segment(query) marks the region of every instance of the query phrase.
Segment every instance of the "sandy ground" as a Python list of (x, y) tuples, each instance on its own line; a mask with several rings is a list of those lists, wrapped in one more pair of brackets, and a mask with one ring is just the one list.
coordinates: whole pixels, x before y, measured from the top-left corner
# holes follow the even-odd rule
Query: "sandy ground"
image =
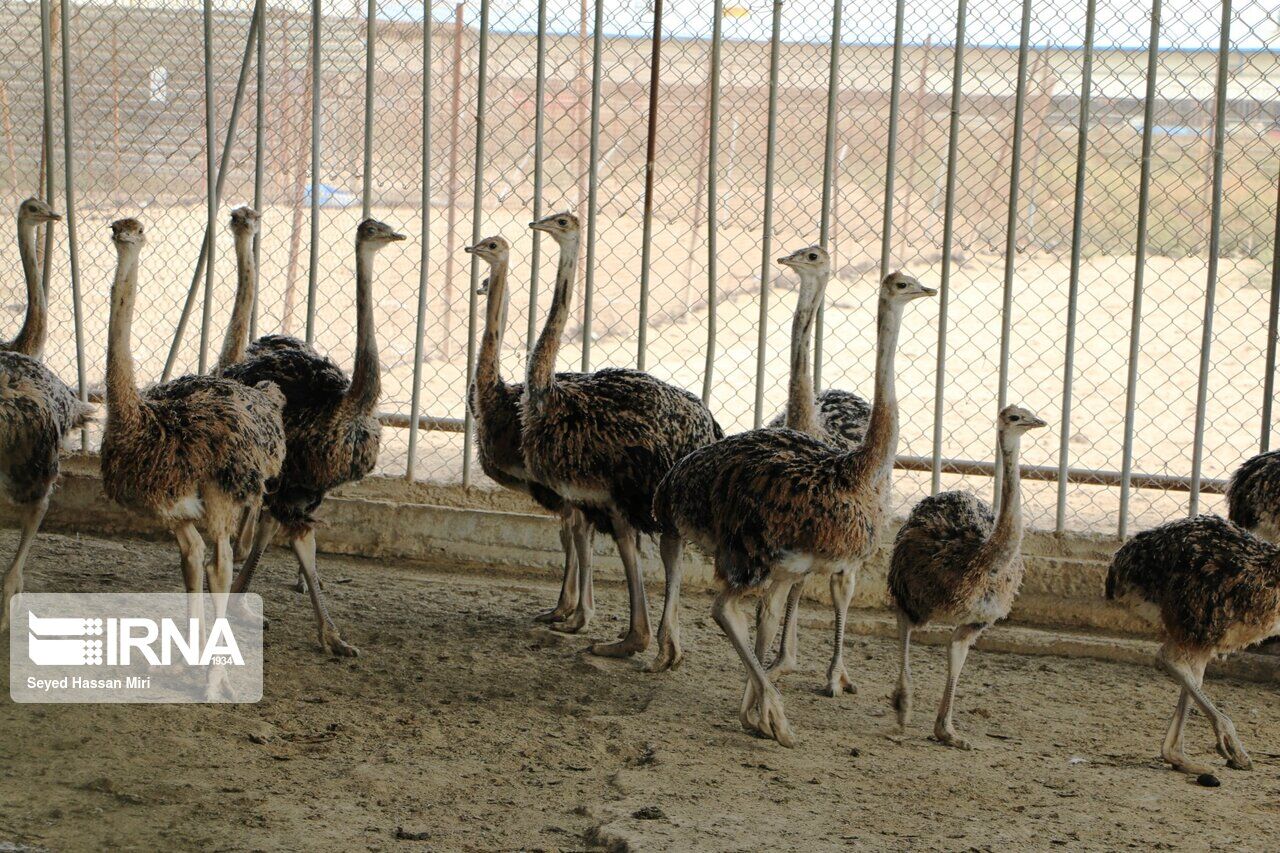
[[(686, 665), (676, 673), (652, 677), (629, 663), (584, 657), (585, 638), (557, 636), (531, 626), (528, 616), (554, 598), (551, 578), (451, 572), (444, 567), (325, 557), (322, 565), (334, 614), (363, 653), (354, 661), (328, 659), (318, 651), (306, 599), (285, 587), (293, 570), (283, 550), (272, 552), (259, 576), (269, 618), (264, 701), (251, 706), (0, 706), (0, 849), (582, 850), (1070, 849), (1275, 849), (1280, 842), (1280, 711), (1270, 687), (1214, 680), (1209, 691), (1233, 717), (1257, 764), (1253, 773), (1221, 771), (1222, 788), (1205, 789), (1162, 767), (1155, 756), (1176, 692), (1153, 668), (974, 652), (962, 683), (957, 726), (977, 741), (971, 754), (945, 749), (926, 739), (945, 666), (940, 648), (916, 650), (918, 720), (904, 736), (897, 733), (885, 698), (892, 684), (894, 651), (886, 641), (851, 638), (849, 663), (862, 692), (836, 700), (816, 695), (829, 646), (829, 615), (815, 610), (803, 614), (802, 671), (789, 677), (783, 692), (801, 743), (789, 750), (742, 732), (736, 718), (741, 669), (697, 594), (686, 599)], [(31, 566), (28, 590), (159, 590), (178, 586), (176, 550), (168, 543), (42, 536)], [(621, 629), (624, 591), (612, 582), (602, 587), (593, 638), (609, 637)], [(1190, 723), (1188, 748), (1216, 766), (1208, 727), (1199, 716)], [(0, 553), (9, 553), (15, 536), (0, 533)], [(611, 559), (598, 574), (614, 581)]]

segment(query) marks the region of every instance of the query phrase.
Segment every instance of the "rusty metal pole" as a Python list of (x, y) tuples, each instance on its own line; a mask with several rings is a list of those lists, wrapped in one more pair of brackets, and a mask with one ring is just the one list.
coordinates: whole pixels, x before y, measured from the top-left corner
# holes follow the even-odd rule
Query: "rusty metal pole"
[(641, 277), (640, 286), (638, 334), (637, 369), (644, 370), (646, 365), (647, 331), (649, 304), (651, 245), (654, 185), (655, 177), (662, 37), (663, 0), (654, 0), (648, 120), (643, 213)]
[(451, 357), (454, 307), (454, 285), (456, 242), (455, 230), (457, 213), (458, 178), (458, 149), (460, 132), (462, 43), (464, 3), (456, 3), (452, 62), (453, 70), (452, 80), (447, 191), (445, 271), (444, 275), (443, 338), (441, 350), (444, 358)]

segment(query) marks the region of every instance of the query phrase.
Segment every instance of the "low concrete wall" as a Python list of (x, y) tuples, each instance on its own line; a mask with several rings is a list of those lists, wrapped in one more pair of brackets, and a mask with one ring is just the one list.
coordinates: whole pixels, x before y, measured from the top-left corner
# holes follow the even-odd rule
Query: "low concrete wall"
[[(333, 492), (319, 514), (325, 526), (318, 537), (321, 550), (333, 553), (429, 561), (479, 571), (558, 573), (564, 564), (556, 521), (521, 496), (504, 491), (432, 485), (388, 478), (372, 478)], [(1120, 639), (1116, 635), (1150, 638), (1150, 631), (1128, 611), (1104, 600), (1103, 589), (1108, 562), (1119, 542), (1114, 537), (1030, 532), (1023, 541), (1027, 575), (1010, 621), (1025, 627), (1083, 632), (1088, 636), (1027, 643), (1027, 650), (1068, 648), (1077, 653), (1128, 661), (1139, 657), (1149, 644)], [(156, 523), (118, 507), (103, 497), (96, 456), (79, 455), (65, 460), (62, 479), (44, 526), (52, 531), (168, 537), (168, 533)], [(888, 602), (887, 582), (888, 550), (900, 520), (895, 520), (859, 579), (854, 606), (871, 612), (853, 623), (871, 634), (889, 630), (883, 611)], [(1246, 654), (1226, 669), (1235, 676), (1275, 680), (1280, 658)], [(685, 584), (688, 589), (713, 588), (712, 564), (705, 556), (689, 548), (686, 552)], [(621, 571), (613, 544), (604, 537), (596, 537), (596, 566)], [(654, 547), (645, 544), (643, 562), (645, 576), (660, 584), (663, 572)], [(805, 590), (808, 597), (829, 602), (826, 583), (814, 582)], [(0, 522), (17, 523), (12, 508), (0, 504)]]

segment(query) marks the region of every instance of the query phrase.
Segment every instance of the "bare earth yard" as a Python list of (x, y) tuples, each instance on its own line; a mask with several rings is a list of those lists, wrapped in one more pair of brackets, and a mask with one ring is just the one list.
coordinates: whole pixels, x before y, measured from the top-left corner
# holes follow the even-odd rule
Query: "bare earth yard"
[[(441, 566), (326, 557), (321, 562), (334, 615), (363, 653), (354, 661), (328, 659), (317, 650), (307, 599), (291, 590), (292, 557), (277, 549), (259, 574), (268, 617), (265, 700), (245, 706), (0, 706), (0, 849), (560, 850), (1089, 849), (1276, 849), (1280, 844), (1280, 709), (1273, 687), (1213, 680), (1208, 689), (1235, 721), (1256, 762), (1252, 773), (1221, 770), (1222, 788), (1206, 789), (1162, 767), (1156, 755), (1176, 695), (1172, 684), (1151, 667), (974, 652), (962, 681), (957, 725), (977, 742), (971, 754), (949, 750), (927, 740), (945, 666), (941, 648), (916, 648), (917, 721), (904, 737), (896, 732), (886, 698), (894, 680), (894, 648), (884, 640), (851, 637), (849, 666), (862, 690), (838, 700), (816, 695), (829, 650), (830, 614), (811, 609), (802, 618), (802, 672), (789, 676), (783, 691), (800, 744), (790, 751), (739, 729), (740, 665), (707, 614), (708, 597), (686, 597), (686, 664), (676, 673), (653, 677), (632, 664), (584, 657), (585, 637), (560, 637), (530, 625), (529, 616), (554, 598), (553, 578), (467, 573)], [(167, 543), (42, 535), (29, 570), (29, 591), (171, 590), (179, 586), (175, 548)], [(610, 582), (602, 587), (591, 638), (609, 637), (621, 629), (625, 592)], [(1218, 766), (1207, 724), (1197, 715), (1188, 731), (1189, 750)], [(615, 560), (605, 559), (598, 575), (615, 582)], [(0, 532), (0, 553), (10, 553), (15, 536)]]

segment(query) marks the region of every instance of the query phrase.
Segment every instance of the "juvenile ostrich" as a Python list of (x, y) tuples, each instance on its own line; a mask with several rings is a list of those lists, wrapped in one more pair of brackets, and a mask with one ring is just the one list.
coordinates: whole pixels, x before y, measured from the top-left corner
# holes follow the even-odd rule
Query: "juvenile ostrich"
[(1159, 663), (1182, 688), (1176, 709), (1160, 753), (1175, 770), (1200, 775), (1210, 770), (1189, 760), (1183, 750), (1183, 733), (1189, 702), (1193, 699), (1208, 718), (1215, 732), (1217, 750), (1234, 769), (1251, 769), (1252, 764), (1231, 720), (1213, 705), (1202, 689), (1205, 667), (1214, 656), (1239, 650), (1280, 634), (1280, 549), (1232, 522), (1210, 514), (1170, 522), (1136, 535), (1119, 549), (1112, 560), (1106, 582), (1106, 597), (1129, 605), (1162, 629), (1163, 641), (1157, 656)]
[[(779, 694), (759, 661), (771, 646), (782, 616), (782, 605), (792, 587), (811, 574), (829, 574), (837, 618), (836, 655), (828, 672), (829, 689), (836, 694), (853, 687), (842, 660), (844, 613), (852, 593), (858, 568), (873, 551), (885, 510), (881, 489), (891, 473), (897, 441), (898, 421), (894, 379), (894, 356), (904, 308), (909, 301), (937, 293), (909, 276), (897, 272), (885, 277), (879, 292), (874, 404), (865, 443), (846, 451), (790, 429), (754, 430), (731, 437), (684, 457), (661, 483), (655, 498), (655, 511), (664, 531), (674, 531), (714, 555), (715, 573), (722, 588), (713, 605), (713, 616), (732, 643), (748, 673), (740, 714), (743, 726), (789, 746), (795, 743)], [(758, 614), (755, 650), (751, 648), (742, 598), (763, 590), (764, 598)]]
[(1245, 529), (1273, 543), (1280, 542), (1280, 450), (1257, 455), (1247, 460), (1233, 474), (1227, 486), (1228, 518)]
[[(654, 492), (660, 480), (681, 457), (724, 436), (708, 409), (693, 395), (638, 371), (613, 368), (575, 377), (572, 382), (555, 374), (555, 361), (568, 318), (580, 242), (578, 218), (562, 212), (531, 223), (531, 228), (548, 234), (558, 243), (560, 254), (553, 298), (545, 324), (530, 359), (522, 401), (523, 452), (530, 474), (586, 515), (593, 524), (607, 523), (625, 568), (630, 600), (629, 629), (620, 641), (592, 645), (593, 654), (622, 658), (645, 650), (651, 641), (648, 610), (638, 558), (638, 534), (660, 532), (652, 512)], [(591, 595), (590, 548), (575, 529), (580, 603)], [(678, 535), (662, 535), (659, 548), (665, 566), (679, 560), (681, 541)]]
[[(585, 524), (585, 518), (553, 491), (532, 479), (523, 455), (520, 407), (523, 384), (502, 381), (499, 363), (507, 306), (507, 279), (510, 246), (503, 237), (488, 237), (464, 251), (478, 256), (490, 266), (490, 275), (481, 286), (480, 293), (487, 296), (485, 323), (475, 376), (468, 398), (468, 406), (475, 420), (479, 461), (486, 475), (505, 488), (528, 495), (541, 506), (560, 517), (560, 539), (566, 556), (561, 591), (556, 608), (534, 616), (536, 621), (552, 623), (557, 630), (575, 632), (585, 628), (594, 608), (590, 590), (586, 591), (588, 601), (579, 603), (578, 563), (574, 544), (576, 536), (584, 536), (588, 547), (592, 544), (590, 528), (575, 534), (575, 524)], [(558, 374), (558, 381), (576, 381), (578, 374)]]
[(195, 594), (195, 615), (200, 615), (205, 545), (195, 524), (201, 521), (214, 541), (215, 561), (206, 569), (217, 618), (224, 616), (233, 573), (231, 538), (242, 509), (259, 502), (268, 481), (279, 475), (286, 450), (281, 417), (285, 399), (278, 388), (267, 382), (251, 388), (230, 379), (207, 376), (186, 376), (138, 392), (130, 344), (141, 248), (145, 243), (143, 224), (132, 218), (112, 223), (112, 238), (119, 259), (111, 293), (106, 380), (107, 417), (101, 448), (102, 483), (108, 497), (124, 506), (156, 516), (173, 530), (181, 550), (186, 591)]
[(228, 369), (244, 360), (247, 350), (252, 310), (256, 288), (252, 245), (254, 237), (258, 232), (260, 217), (256, 211), (246, 205), (232, 209), (230, 216), (230, 229), (233, 235), (237, 272), (237, 289), (228, 326), (218, 360), (216, 373), (223, 374)]
[[(358, 226), (355, 239), (356, 271), (356, 353), (350, 381), (336, 364), (309, 345), (291, 337), (273, 335), (262, 337), (250, 346), (244, 359), (223, 371), (228, 378), (251, 385), (265, 381), (277, 384), (285, 396), (284, 418), (287, 452), (277, 485), (266, 497), (264, 511), (259, 517), (253, 547), (235, 582), (235, 592), (247, 590), (260, 557), (281, 525), (285, 529), (302, 572), (316, 617), (321, 645), (331, 654), (355, 657), (359, 650), (343, 640), (325, 605), (316, 566), (315, 513), (329, 490), (361, 479), (374, 469), (380, 442), (381, 426), (375, 411), (380, 392), (380, 371), (372, 297), (374, 255), (388, 245), (406, 237), (380, 221), (366, 219)], [(237, 249), (247, 261), (249, 242), (237, 241)]]
[(912, 701), (909, 650), (912, 630), (939, 619), (957, 624), (950, 644), (947, 682), (934, 727), (934, 736), (942, 744), (969, 750), (970, 743), (956, 733), (951, 717), (956, 687), (970, 647), (987, 627), (1008, 615), (1021, 584), (1025, 568), (1020, 551), (1023, 529), (1021, 506), (1019, 453), (1022, 436), (1029, 430), (1045, 427), (1047, 423), (1025, 408), (1013, 405), (1004, 407), (997, 417), (997, 437), (1002, 475), (999, 514), (995, 515), (989, 504), (969, 492), (948, 491), (920, 500), (896, 536), (888, 578), (890, 592), (896, 607), (901, 645), (901, 674), (893, 699), (899, 725), (905, 729), (911, 714)]
[(44, 346), (47, 328), (45, 292), (34, 261), (36, 228), (39, 223), (60, 221), (60, 215), (39, 199), (27, 199), (18, 208), (19, 247), (27, 282), (28, 302), (26, 318), (17, 339), (0, 349), (0, 494), (21, 509), (21, 532), (17, 551), (3, 581), (3, 596), (0, 600), (0, 632), (7, 627), (12, 597), (22, 591), (24, 566), (49, 503), (50, 495), (59, 472), (59, 450), (66, 435), (86, 422), (93, 409), (77, 399), (74, 393), (36, 358)]
[[(813, 327), (831, 275), (831, 258), (822, 246), (809, 246), (777, 260), (794, 270), (800, 278), (800, 289), (792, 329), (788, 401), (785, 409), (769, 421), (768, 428), (785, 427), (799, 431), (844, 450), (850, 450), (860, 445), (865, 438), (871, 411), (870, 404), (858, 394), (838, 389), (826, 389), (815, 397), (810, 356)], [(804, 584), (796, 584), (789, 593), (781, 642), (777, 658), (769, 668), (771, 676), (780, 676), (796, 669), (798, 608)]]

